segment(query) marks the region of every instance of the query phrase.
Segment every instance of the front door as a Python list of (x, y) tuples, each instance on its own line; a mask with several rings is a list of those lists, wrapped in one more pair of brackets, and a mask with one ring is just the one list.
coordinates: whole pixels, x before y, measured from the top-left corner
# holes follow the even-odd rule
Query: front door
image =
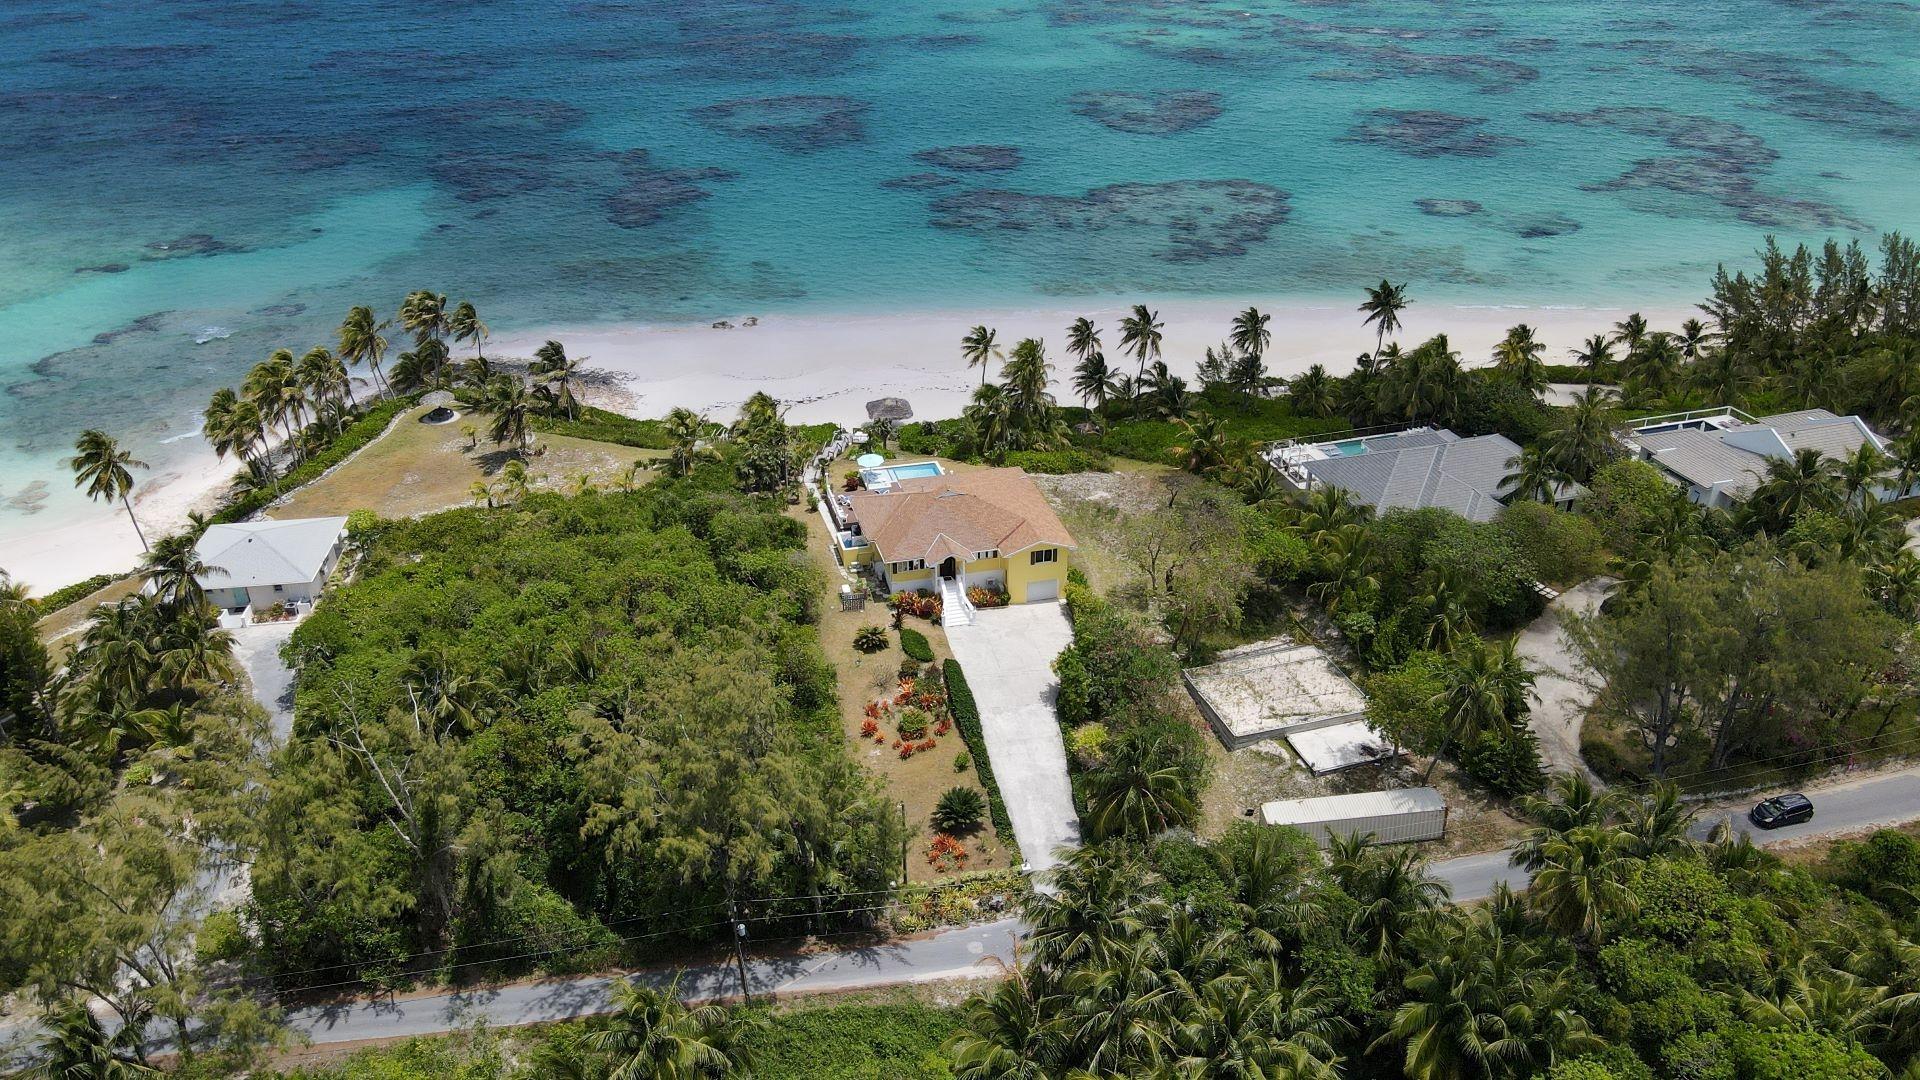
[(939, 573), (942, 578), (950, 579), (958, 577), (958, 565), (955, 557), (949, 556), (941, 562)]

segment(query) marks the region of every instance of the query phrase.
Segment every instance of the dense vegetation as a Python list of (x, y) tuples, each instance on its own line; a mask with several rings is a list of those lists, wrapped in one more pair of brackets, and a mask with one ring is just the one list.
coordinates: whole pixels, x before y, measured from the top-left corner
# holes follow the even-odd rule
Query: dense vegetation
[(338, 982), (383, 970), (538, 955), (564, 965), (607, 960), (623, 936), (636, 946), (710, 934), (734, 906), (772, 936), (838, 923), (886, 884), (897, 825), (867, 778), (839, 749), (833, 679), (809, 625), (820, 586), (800, 554), (805, 529), (764, 504), (714, 487), (687, 482), (626, 495), (527, 498), (511, 511), (464, 510), (381, 526), (368, 538), (357, 577), (300, 627), (287, 651), (300, 670), (296, 739), (277, 759), (263, 802), (251, 915), (263, 961), (288, 982)]
[(1057, 892), (1032, 897), (1026, 968), (968, 1006), (968, 1032), (951, 1043), (957, 1076), (971, 1080), (1081, 1076), (1268, 1077), (1406, 1076), (1418, 1080), (1545, 1076), (1560, 1080), (1641, 1080), (1710, 1077), (1726, 1080), (1864, 1080), (1910, 1069), (1920, 1048), (1920, 982), (1912, 894), (1874, 881), (1920, 881), (1920, 843), (1891, 832), (1840, 850), (1816, 873), (1791, 869), (1743, 841), (1695, 843), (1670, 788), (1639, 797), (1597, 795), (1580, 781), (1565, 780), (1528, 806), (1537, 824), (1515, 859), (1536, 874), (1525, 897), (1502, 890), (1481, 908), (1452, 909), (1413, 849), (1336, 845), (1325, 864), (1299, 833), (1241, 825), (1208, 846), (1174, 832), (1146, 843), (1108, 843), (1076, 851), (1056, 876)]

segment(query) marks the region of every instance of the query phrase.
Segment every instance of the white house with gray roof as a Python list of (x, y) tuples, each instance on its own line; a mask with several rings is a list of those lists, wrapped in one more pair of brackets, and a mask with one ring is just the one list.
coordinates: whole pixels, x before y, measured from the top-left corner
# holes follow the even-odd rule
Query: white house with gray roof
[[(1265, 451), (1267, 458), (1290, 484), (1304, 491), (1326, 485), (1347, 491), (1358, 501), (1383, 514), (1391, 510), (1441, 507), (1476, 521), (1487, 522), (1497, 514), (1512, 491), (1508, 481), (1521, 450), (1517, 444), (1498, 434), (1462, 438), (1451, 430), (1421, 426), (1384, 434), (1282, 443)], [(1579, 485), (1560, 485), (1555, 492), (1555, 504), (1566, 509), (1585, 493)]]
[(343, 517), (254, 521), (210, 526), (196, 545), (197, 558), (209, 570), (197, 578), (212, 604), (243, 621), (277, 603), (293, 610), (312, 606), (338, 562), (344, 544), (347, 518)]
[[(1884, 452), (1887, 443), (1858, 416), (1840, 416), (1824, 409), (1809, 409), (1756, 418), (1733, 407), (1717, 407), (1646, 418), (1637, 422), (1621, 439), (1635, 458), (1651, 463), (1669, 480), (1687, 491), (1690, 500), (1701, 505), (1728, 508), (1748, 498), (1764, 479), (1769, 461), (1791, 459), (1799, 449), (1812, 448), (1828, 459), (1845, 459), (1867, 443)], [(1874, 493), (1883, 499), (1899, 497), (1890, 485), (1881, 485)]]

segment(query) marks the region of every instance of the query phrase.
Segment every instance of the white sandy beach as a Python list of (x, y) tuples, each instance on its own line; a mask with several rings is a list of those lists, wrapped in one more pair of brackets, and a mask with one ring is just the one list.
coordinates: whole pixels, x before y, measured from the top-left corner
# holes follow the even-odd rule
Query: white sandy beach
[[(1129, 305), (1119, 301), (1062, 302), (1056, 305), (986, 312), (976, 310), (892, 315), (759, 316), (758, 326), (738, 326), (751, 312), (729, 318), (736, 327), (620, 325), (550, 328), (500, 334), (488, 350), (496, 355), (525, 356), (550, 337), (622, 386), (618, 394), (588, 401), (649, 418), (681, 405), (724, 420), (753, 392), (763, 390), (790, 404), (793, 422), (865, 422), (864, 402), (882, 396), (905, 396), (921, 419), (956, 416), (981, 376), (961, 361), (958, 341), (977, 322), (994, 327), (1005, 348), (1027, 335), (1045, 339), (1056, 366), (1056, 395), (1071, 403), (1069, 364), (1063, 354), (1065, 327), (1082, 314), (1099, 323), (1110, 362), (1126, 371), (1133, 363), (1120, 353), (1118, 321)], [(0, 540), (0, 565), (39, 594), (98, 573), (124, 571), (137, 564), (141, 546), (119, 505), (80, 504), (70, 492), (60, 492), (42, 514), (12, 520)], [(1515, 323), (1531, 323), (1547, 346), (1549, 362), (1566, 362), (1569, 350), (1591, 334), (1608, 332), (1628, 309), (1607, 307), (1449, 306), (1417, 303), (1405, 312), (1398, 340), (1409, 345), (1444, 331), (1470, 367), (1487, 362), (1492, 347)], [(1269, 368), (1276, 375), (1293, 376), (1317, 361), (1338, 375), (1375, 342), (1352, 304), (1269, 304), (1255, 302), (1273, 316)], [(190, 509), (206, 508), (235, 471), (195, 440), (190, 451), (170, 456), (162, 472), (143, 475), (134, 503), (150, 539), (182, 526)], [(1225, 339), (1231, 318), (1247, 301), (1182, 301), (1154, 305), (1165, 325), (1164, 358), (1177, 373), (1190, 376), (1204, 349)], [(1694, 310), (1678, 306), (1640, 308), (1656, 329), (1675, 327)]]

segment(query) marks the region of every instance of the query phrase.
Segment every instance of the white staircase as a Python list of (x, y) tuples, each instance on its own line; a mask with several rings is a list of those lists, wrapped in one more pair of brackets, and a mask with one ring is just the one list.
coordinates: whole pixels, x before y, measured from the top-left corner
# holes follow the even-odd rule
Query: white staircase
[(946, 626), (970, 626), (974, 620), (974, 608), (966, 597), (964, 588), (957, 578), (940, 578), (940, 593), (942, 600), (942, 624)]

